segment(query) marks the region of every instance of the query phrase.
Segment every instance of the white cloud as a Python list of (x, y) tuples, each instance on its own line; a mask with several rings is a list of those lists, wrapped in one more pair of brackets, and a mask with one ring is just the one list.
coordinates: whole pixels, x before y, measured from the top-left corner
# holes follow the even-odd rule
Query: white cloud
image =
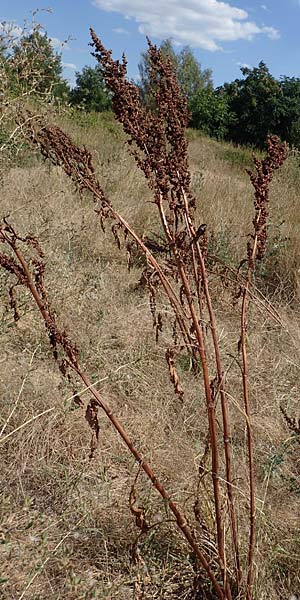
[(49, 37), (50, 42), (52, 46), (55, 50), (62, 50), (60, 49), (68, 50), (70, 49), (68, 45), (66, 40), (62, 41), (59, 39), (55, 37)]
[(71, 63), (62, 62), (62, 66), (65, 68), (71, 69), (72, 70), (76, 70), (77, 68), (77, 66), (75, 64)]
[(157, 0), (152, 0), (150, 4), (148, 0), (92, 0), (93, 4), (99, 8), (109, 12), (119, 12), (126, 18), (133, 19), (139, 24), (139, 32), (151, 36), (161, 38), (171, 37), (175, 42), (194, 46), (213, 51), (222, 49), (220, 42), (231, 42), (242, 39), (251, 40), (258, 34), (263, 34), (272, 39), (279, 37), (279, 31), (272, 27), (260, 26), (249, 19), (249, 15), (246, 11), (219, 0)]
[(112, 31), (117, 34), (125, 35), (129, 35), (129, 31), (121, 27), (116, 27), (118, 28), (113, 28)]
[(269, 27), (265, 26), (262, 28), (262, 32), (267, 34), (267, 35), (270, 39), (275, 40), (280, 38), (280, 32), (276, 29), (272, 27)]

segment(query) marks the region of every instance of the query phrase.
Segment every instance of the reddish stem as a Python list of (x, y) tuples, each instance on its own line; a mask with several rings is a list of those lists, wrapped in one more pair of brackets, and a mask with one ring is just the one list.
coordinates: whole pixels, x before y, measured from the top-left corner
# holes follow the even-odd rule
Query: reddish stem
[[(152, 483), (155, 488), (167, 503), (171, 511), (174, 515), (178, 526), (197, 557), (200, 563), (205, 570), (212, 584), (217, 595), (220, 600), (226, 600), (224, 593), (219, 584), (217, 579), (204, 555), (201, 551), (190, 529), (184, 515), (172, 500), (162, 484), (157, 478), (149, 465), (143, 458), (133, 444), (130, 438), (125, 430), (113, 413), (110, 407), (104, 400), (97, 390), (95, 389), (77, 361), (72, 361), (69, 356), (69, 364), (82, 380), (87, 388), (89, 388), (97, 403), (103, 410), (140, 466), (144, 471)], [(47, 326), (51, 324), (51, 320), (37, 289), (33, 282), (28, 265), (21, 252), (16, 246), (15, 241), (10, 240), (9, 237), (2, 233), (2, 236), (10, 246), (17, 257), (22, 267), (25, 277), (25, 284), (30, 291), (36, 303)]]

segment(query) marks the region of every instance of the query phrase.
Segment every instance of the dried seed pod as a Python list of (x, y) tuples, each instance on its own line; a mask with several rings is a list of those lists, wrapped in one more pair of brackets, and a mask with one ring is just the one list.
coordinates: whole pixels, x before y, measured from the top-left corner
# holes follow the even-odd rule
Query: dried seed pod
[(173, 384), (176, 393), (180, 398), (183, 402), (184, 391), (181, 386), (178, 374), (175, 365), (174, 356), (175, 358), (175, 350), (171, 348), (168, 348), (165, 355), (168, 366), (169, 371), (170, 379)]
[(98, 446), (99, 440), (99, 433), (100, 429), (98, 419), (98, 414), (99, 406), (95, 399), (91, 398), (87, 406), (86, 410), (85, 417), (92, 431), (92, 435), (90, 447), (90, 453), (89, 458), (92, 459), (95, 452)]
[(257, 245), (254, 257), (253, 255), (254, 247), (249, 241), (247, 245), (247, 253), (249, 268), (254, 269), (253, 259), (262, 260), (265, 254), (267, 237), (267, 224), (268, 212), (269, 192), (270, 184), (273, 178), (274, 171), (281, 167), (287, 156), (287, 143), (280, 144), (277, 136), (273, 135), (268, 137), (267, 142), (267, 155), (262, 161), (254, 156), (254, 162), (256, 173), (249, 170), (247, 171), (255, 191), (255, 199), (254, 203), (255, 211), (255, 216), (253, 220), (254, 232), (251, 236), (253, 240), (257, 239)]

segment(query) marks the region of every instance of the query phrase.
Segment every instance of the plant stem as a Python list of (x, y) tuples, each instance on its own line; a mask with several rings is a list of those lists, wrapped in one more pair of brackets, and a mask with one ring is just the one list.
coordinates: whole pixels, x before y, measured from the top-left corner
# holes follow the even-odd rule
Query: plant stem
[(196, 248), (199, 263), (201, 272), (203, 288), (210, 320), (210, 327), (213, 341), (215, 356), (218, 378), (218, 387), (221, 399), (222, 416), (223, 424), (223, 435), (224, 449), (226, 468), (226, 484), (230, 518), (230, 522), (234, 551), (237, 582), (239, 588), (242, 578), (242, 574), (239, 555), (239, 549), (236, 517), (232, 481), (231, 452), (230, 439), (231, 437), (228, 404), (225, 392), (219, 344), (217, 333), (216, 321), (209, 288), (205, 263), (199, 242), (194, 242), (196, 233), (190, 214), (186, 194), (182, 188), (185, 207), (185, 213), (187, 228), (191, 242)]
[(212, 465), (212, 476), (216, 521), (217, 533), (218, 551), (223, 578), (225, 584), (226, 579), (225, 568), (225, 555), (224, 532), (220, 493), (219, 476), (219, 462), (218, 445), (217, 428), (215, 410), (215, 402), (212, 396), (208, 366), (203, 332), (198, 319), (194, 305), (192, 293), (184, 266), (182, 262), (174, 239), (169, 229), (162, 203), (162, 199), (160, 196), (160, 201), (158, 207), (161, 220), (170, 248), (176, 261), (177, 267), (185, 292), (193, 325), (197, 339), (197, 344), (201, 362), (207, 409), (209, 428), (211, 443)]
[[(198, 545), (192, 533), (184, 515), (173, 501), (161, 482), (157, 478), (149, 465), (135, 447), (127, 433), (112, 411), (110, 407), (94, 387), (78, 362), (69, 357), (68, 364), (77, 374), (91, 392), (97, 403), (101, 407), (124, 442), (157, 491), (167, 503), (176, 520), (178, 526), (206, 572), (213, 586), (219, 600), (227, 600), (226, 596), (208, 562)], [(20, 251), (17, 247), (15, 241), (10, 240), (9, 237), (2, 233), (2, 237), (10, 246), (21, 264), (25, 277), (23, 282), (30, 291), (41, 313), (43, 319), (47, 327), (51, 324), (51, 320), (32, 278), (27, 262)]]
[[(257, 232), (254, 237), (254, 241), (251, 256), (248, 260), (248, 265), (242, 299), (241, 322), (241, 336), (240, 340), (242, 356), (242, 371), (243, 391), (244, 405), (246, 417), (247, 442), (248, 452), (249, 488), (250, 497), (249, 520), (249, 537), (248, 560), (248, 569), (246, 595), (247, 600), (252, 600), (253, 581), (254, 575), (253, 569), (255, 542), (255, 484), (253, 440), (249, 397), (248, 376), (248, 359), (246, 343), (247, 323), (247, 304), (252, 272), (256, 256), (258, 240)], [(261, 210), (259, 210), (256, 216), (256, 221), (259, 222)]]

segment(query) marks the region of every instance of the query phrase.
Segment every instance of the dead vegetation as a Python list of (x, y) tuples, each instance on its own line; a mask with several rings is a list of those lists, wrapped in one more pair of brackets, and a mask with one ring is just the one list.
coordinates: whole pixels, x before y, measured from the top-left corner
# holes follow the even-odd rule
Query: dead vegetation
[[(134, 143), (134, 157), (150, 183), (151, 194), (123, 151), (120, 132), (109, 135), (104, 126), (95, 139), (85, 139), (91, 149), (100, 147), (94, 168), (88, 149), (81, 149), (59, 128), (34, 119), (18, 121), (54, 166), (42, 162), (24, 170), (16, 166), (3, 177), (2, 215), (11, 213), (1, 230), (2, 353), (1, 450), (3, 454), (2, 532), (4, 557), (2, 583), (4, 598), (24, 597), (109, 598), (287, 598), (299, 589), (299, 484), (297, 423), (291, 415), (297, 415), (299, 338), (294, 262), (287, 275), (293, 292), (292, 307), (276, 284), (267, 299), (253, 284), (268, 292), (259, 269), (252, 281), (257, 244), (265, 230), (258, 219), (243, 272), (248, 235), (251, 231), (251, 189), (244, 173), (235, 171), (218, 157), (215, 143), (196, 139), (191, 144), (192, 170), (198, 155), (202, 177), (190, 179), (186, 153), (184, 113), (170, 67), (161, 61), (155, 47), (150, 46), (158, 102), (165, 108), (159, 115), (136, 114), (130, 103), (137, 100), (126, 82), (124, 65), (116, 65), (94, 35), (96, 51), (117, 99), (116, 113)], [(105, 398), (130, 436), (129, 455), (105, 420), (100, 407), (116, 422)], [(274, 216), (286, 189), (292, 189), (289, 199), (297, 198), (297, 187), (291, 184), (285, 169), (272, 190), (275, 200)], [(275, 148), (275, 169), (282, 161), (281, 150), (275, 139), (269, 149), (269, 163)], [(66, 379), (60, 376), (50, 358), (60, 344), (63, 353), (55, 355)], [(33, 305), (30, 292), (41, 311), (50, 340), (49, 348), (41, 320)], [(265, 178), (257, 190), (264, 191), (267, 159), (256, 164)], [(67, 119), (64, 126), (78, 137), (84, 134)], [(280, 413), (280, 405), (294, 427), (290, 433)], [(172, 511), (191, 548), (176, 532)], [(82, 196), (76, 196), (61, 167), (77, 186)], [(241, 310), (239, 297), (244, 295), (244, 308), (242, 329), (238, 321)], [(199, 186), (200, 200), (195, 201), (193, 186)], [(147, 476), (165, 499), (162, 504)], [(93, 195), (97, 218), (86, 190)], [(254, 535), (253, 502), (255, 506), (256, 540)], [(256, 203), (260, 220), (263, 208)], [(68, 335), (56, 323), (63, 323)]]

